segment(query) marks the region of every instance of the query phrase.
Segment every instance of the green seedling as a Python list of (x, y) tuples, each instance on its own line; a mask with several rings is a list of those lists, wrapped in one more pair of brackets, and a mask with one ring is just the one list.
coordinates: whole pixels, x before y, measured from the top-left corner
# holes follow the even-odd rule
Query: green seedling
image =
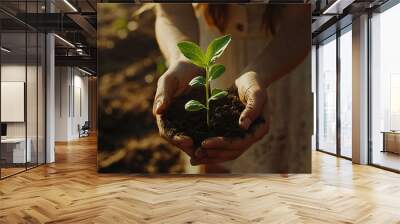
[(190, 86), (195, 87), (205, 87), (205, 92), (206, 100), (205, 105), (200, 102), (196, 100), (192, 100), (188, 101), (185, 105), (185, 110), (190, 112), (197, 111), (204, 109), (207, 111), (206, 118), (208, 127), (210, 127), (210, 117), (209, 112), (210, 108), (209, 105), (210, 101), (217, 100), (222, 98), (226, 96), (228, 92), (217, 88), (210, 90), (210, 82), (218, 78), (225, 72), (225, 68), (223, 65), (215, 63), (216, 59), (220, 57), (229, 44), (231, 40), (231, 35), (226, 35), (215, 39), (211, 42), (207, 48), (206, 52), (203, 52), (201, 48), (196, 44), (189, 41), (185, 41), (178, 43), (178, 47), (182, 54), (188, 59), (195, 65), (204, 69), (206, 73), (205, 72), (205, 77), (200, 75), (192, 79), (189, 83)]

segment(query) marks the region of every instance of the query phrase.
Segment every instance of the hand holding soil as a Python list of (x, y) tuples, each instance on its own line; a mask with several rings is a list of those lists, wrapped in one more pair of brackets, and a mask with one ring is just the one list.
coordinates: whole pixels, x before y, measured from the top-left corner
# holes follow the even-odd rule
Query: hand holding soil
[[(207, 47), (207, 52), (203, 52), (196, 44), (187, 41), (179, 43), (178, 46), (183, 55), (195, 65), (204, 69), (205, 76), (186, 64), (173, 64), (159, 80), (153, 111), (157, 118), (160, 134), (173, 144), (185, 151), (191, 158), (192, 164), (209, 163), (217, 163), (235, 159), (239, 156), (255, 142), (262, 138), (268, 132), (268, 127), (265, 121), (261, 116), (266, 99), (265, 89), (254, 72), (248, 72), (242, 75), (235, 83), (237, 88), (232, 88), (227, 91), (218, 89), (210, 90), (210, 82), (223, 74), (225, 67), (219, 64), (215, 64), (216, 59), (221, 56), (232, 38), (228, 35), (216, 39)], [(192, 88), (188, 89), (188, 83)]]
[[(241, 128), (247, 131), (244, 137), (240, 138), (212, 137), (205, 140), (201, 143), (201, 150), (197, 150), (194, 158), (193, 156), (191, 162), (193, 165), (200, 164), (212, 164), (219, 163), (236, 159), (242, 154), (254, 143), (261, 139), (266, 133), (267, 135), (269, 129), (268, 122), (261, 120), (260, 116), (262, 115), (267, 98), (266, 90), (263, 83), (257, 73), (251, 72), (247, 72), (239, 77), (235, 82), (236, 87), (238, 91), (238, 95), (241, 102), (246, 105), (244, 110), (242, 110), (238, 122)], [(257, 127), (253, 130), (248, 130), (252, 125)]]
[(157, 85), (157, 90), (155, 96), (153, 108), (153, 114), (156, 116), (164, 113), (166, 109), (172, 101), (174, 97), (175, 98), (179, 96), (185, 92), (189, 88), (188, 84), (191, 79), (196, 76), (205, 72), (202, 69), (191, 63), (185, 59), (181, 59), (183, 60), (178, 60), (170, 65), (166, 72), (159, 78)]
[(188, 84), (191, 79), (199, 74), (203, 73), (202, 69), (194, 65), (187, 60), (178, 60), (177, 62), (173, 63), (163, 75), (158, 79), (157, 89), (153, 106), (153, 113), (156, 118), (160, 134), (163, 137), (167, 140), (172, 144), (183, 150), (190, 155), (192, 155), (193, 149), (193, 142), (191, 138), (187, 136), (181, 135), (167, 136), (164, 129), (164, 125), (162, 123), (161, 115), (164, 114), (171, 103), (173, 99), (178, 97), (188, 90)]

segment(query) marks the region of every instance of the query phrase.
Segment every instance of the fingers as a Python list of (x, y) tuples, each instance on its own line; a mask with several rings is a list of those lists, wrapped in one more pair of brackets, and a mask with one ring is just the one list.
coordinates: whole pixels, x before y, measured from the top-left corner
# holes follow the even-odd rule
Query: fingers
[(251, 87), (245, 91), (245, 101), (246, 106), (241, 115), (239, 119), (239, 124), (243, 129), (247, 130), (254, 120), (261, 115), (262, 112), (265, 104), (266, 98), (266, 93), (261, 88), (255, 87)]
[(178, 148), (184, 152), (191, 158), (193, 158), (195, 151), (195, 149), (191, 147), (187, 147), (187, 148), (177, 146)]
[(251, 144), (249, 139), (245, 140), (246, 139), (236, 140), (230, 140), (223, 137), (216, 137), (205, 140), (202, 144), (202, 148), (197, 151), (194, 157), (191, 162), (193, 165), (204, 164), (212, 164), (224, 162), (228, 161), (233, 160), (239, 157)]
[(214, 138), (209, 138), (203, 141), (201, 145), (203, 149), (204, 148), (206, 149), (215, 148), (224, 148), (228, 146), (229, 146), (229, 140), (223, 137), (212, 137)]
[(224, 160), (217, 158), (202, 158), (200, 159), (196, 158), (192, 158), (190, 161), (191, 165), (209, 164), (216, 164), (221, 163), (227, 161), (229, 160)]
[(160, 77), (158, 81), (157, 88), (153, 105), (153, 114), (155, 115), (159, 114), (163, 114), (170, 103), (174, 95), (174, 91), (176, 90), (178, 84), (177, 80), (174, 76), (166, 74), (165, 74)]
[(204, 149), (200, 149), (195, 152), (196, 156), (191, 158), (191, 164), (193, 165), (206, 164), (213, 164), (220, 163), (236, 159), (237, 158), (243, 153), (243, 150), (231, 150), (225, 149), (227, 150), (221, 149), (207, 149), (209, 150)]
[(160, 136), (162, 137), (170, 143), (177, 147), (181, 149), (191, 157), (194, 156), (194, 151), (193, 142), (191, 138), (187, 136), (181, 135), (176, 135), (172, 137), (172, 138), (165, 133), (164, 125), (163, 123), (160, 115), (156, 115), (157, 124), (159, 129)]
[(193, 146), (193, 142), (191, 138), (187, 136), (181, 135), (176, 135), (171, 139), (171, 143), (177, 146), (183, 147), (186, 148), (191, 147)]
[(179, 135), (175, 135), (170, 141), (171, 143), (185, 152), (188, 156), (193, 157), (195, 152), (194, 148), (193, 147), (193, 142), (191, 138), (187, 136)]
[(238, 157), (242, 152), (242, 150), (221, 149), (206, 149), (200, 148), (202, 149), (197, 150), (195, 154), (197, 156), (194, 158), (198, 159), (209, 158), (213, 158), (223, 160), (225, 161), (234, 159)]
[(268, 122), (266, 122), (257, 127), (256, 131), (252, 134), (248, 134), (245, 138), (241, 139), (230, 139), (222, 137), (216, 137), (207, 139), (202, 142), (202, 148), (195, 153), (195, 157), (192, 159), (191, 163), (196, 165), (201, 164), (211, 164), (224, 162), (236, 159), (240, 156), (254, 143), (261, 139), (268, 132), (269, 128)]
[(193, 146), (193, 142), (191, 138), (187, 136), (180, 135), (176, 135), (171, 138), (168, 138), (168, 137), (164, 135), (163, 137), (173, 145), (177, 147), (186, 153), (188, 156), (193, 157), (195, 154), (195, 150)]
[(202, 148), (205, 149), (217, 149), (222, 150), (220, 149), (233, 150), (239, 150), (248, 148), (254, 140), (252, 139), (255, 138), (249, 135), (249, 136), (245, 137), (247, 138), (231, 139), (223, 137), (215, 137), (207, 139), (202, 142)]

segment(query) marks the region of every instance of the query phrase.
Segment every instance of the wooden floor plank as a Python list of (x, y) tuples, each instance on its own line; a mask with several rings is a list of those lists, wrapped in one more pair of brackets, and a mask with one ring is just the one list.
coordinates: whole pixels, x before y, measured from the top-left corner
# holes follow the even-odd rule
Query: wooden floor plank
[(291, 175), (287, 177), (280, 175), (248, 175), (229, 177), (185, 176), (187, 177), (169, 176), (155, 178), (118, 174), (97, 174), (96, 169), (96, 138), (91, 137), (66, 144), (57, 144), (56, 153), (57, 162), (0, 181), (0, 223), (212, 223), (400, 223), (400, 175), (368, 166), (355, 165), (348, 161), (318, 152), (313, 152), (313, 174)]

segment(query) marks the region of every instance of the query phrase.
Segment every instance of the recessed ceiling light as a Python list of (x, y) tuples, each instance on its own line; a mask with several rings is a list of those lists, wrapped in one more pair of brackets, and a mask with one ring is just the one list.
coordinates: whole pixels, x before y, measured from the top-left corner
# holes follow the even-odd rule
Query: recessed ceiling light
[(4, 47), (1, 47), (1, 49), (0, 47), (1, 51), (8, 53), (9, 53), (12, 51)]
[(327, 14), (339, 14), (343, 13), (343, 9), (344, 9), (355, 1), (356, 0), (337, 0), (331, 4), (328, 8), (324, 10), (322, 14), (326, 15)]
[(77, 47), (76, 46), (62, 37), (56, 34), (54, 34), (54, 36), (69, 46), (73, 48)]
[(78, 71), (79, 70), (84, 73), (90, 76), (94, 75), (93, 74), (85, 70), (78, 67)]
[(67, 0), (63, 0), (65, 4), (69, 6), (74, 12), (78, 12), (78, 10)]

